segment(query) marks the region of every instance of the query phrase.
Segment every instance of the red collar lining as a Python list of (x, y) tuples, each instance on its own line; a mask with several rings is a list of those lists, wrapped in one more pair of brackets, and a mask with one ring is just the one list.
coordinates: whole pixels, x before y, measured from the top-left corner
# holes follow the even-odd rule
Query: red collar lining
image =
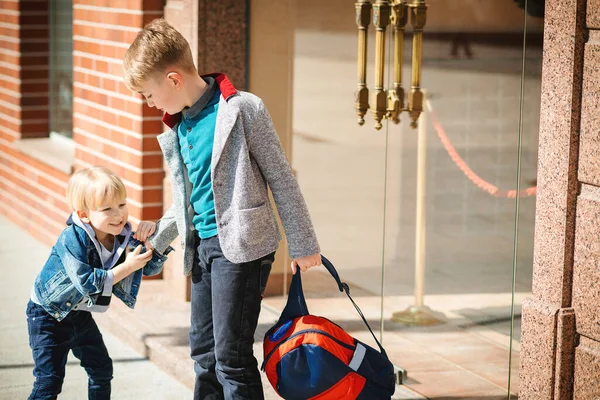
[[(202, 77), (210, 77), (214, 78), (218, 85), (222, 95), (227, 100), (238, 92), (235, 88), (232, 83), (225, 74), (219, 73), (212, 73), (210, 74), (202, 75)], [(169, 128), (173, 128), (181, 119), (181, 112), (173, 115), (166, 113), (163, 115), (162, 122), (166, 124)]]

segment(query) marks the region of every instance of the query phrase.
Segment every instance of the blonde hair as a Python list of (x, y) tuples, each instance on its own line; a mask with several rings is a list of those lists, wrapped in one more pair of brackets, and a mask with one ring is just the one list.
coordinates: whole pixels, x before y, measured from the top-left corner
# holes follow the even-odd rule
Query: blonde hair
[(80, 170), (73, 174), (68, 182), (66, 199), (69, 205), (73, 211), (86, 211), (95, 210), (106, 202), (111, 202), (115, 200), (125, 199), (127, 195), (125, 187), (120, 178), (112, 171), (104, 167), (98, 166)]
[(196, 70), (189, 44), (182, 34), (166, 22), (162, 17), (154, 20), (145, 26), (138, 34), (134, 41), (126, 52), (123, 64), (125, 85), (132, 90), (137, 90), (150, 78), (165, 71), (167, 68), (175, 66), (180, 68), (187, 72), (195, 72)]

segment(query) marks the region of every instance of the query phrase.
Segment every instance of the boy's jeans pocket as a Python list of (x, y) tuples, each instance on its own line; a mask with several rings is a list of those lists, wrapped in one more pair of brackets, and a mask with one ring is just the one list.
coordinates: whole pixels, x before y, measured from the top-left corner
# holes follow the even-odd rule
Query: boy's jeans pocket
[(265, 292), (268, 281), (269, 276), (271, 271), (275, 253), (271, 253), (270, 255), (266, 256), (261, 260), (260, 271), (260, 287), (261, 297), (264, 297)]

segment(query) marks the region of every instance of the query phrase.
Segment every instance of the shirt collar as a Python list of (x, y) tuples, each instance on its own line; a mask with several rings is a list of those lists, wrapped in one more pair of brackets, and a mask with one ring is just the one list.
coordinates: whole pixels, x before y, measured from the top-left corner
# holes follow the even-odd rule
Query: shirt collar
[(207, 88), (202, 95), (191, 107), (187, 108), (183, 111), (183, 115), (188, 119), (192, 119), (196, 117), (206, 106), (210, 101), (216, 92), (217, 86), (215, 79), (212, 77), (203, 77), (203, 78), (207, 84)]

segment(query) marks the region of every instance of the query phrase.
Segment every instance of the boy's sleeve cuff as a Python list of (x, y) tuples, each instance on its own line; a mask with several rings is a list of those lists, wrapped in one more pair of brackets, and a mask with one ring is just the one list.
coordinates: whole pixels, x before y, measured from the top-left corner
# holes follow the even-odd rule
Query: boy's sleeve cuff
[(102, 296), (110, 296), (112, 295), (112, 291), (114, 280), (114, 274), (112, 270), (109, 270), (105, 279), (102, 294)]

